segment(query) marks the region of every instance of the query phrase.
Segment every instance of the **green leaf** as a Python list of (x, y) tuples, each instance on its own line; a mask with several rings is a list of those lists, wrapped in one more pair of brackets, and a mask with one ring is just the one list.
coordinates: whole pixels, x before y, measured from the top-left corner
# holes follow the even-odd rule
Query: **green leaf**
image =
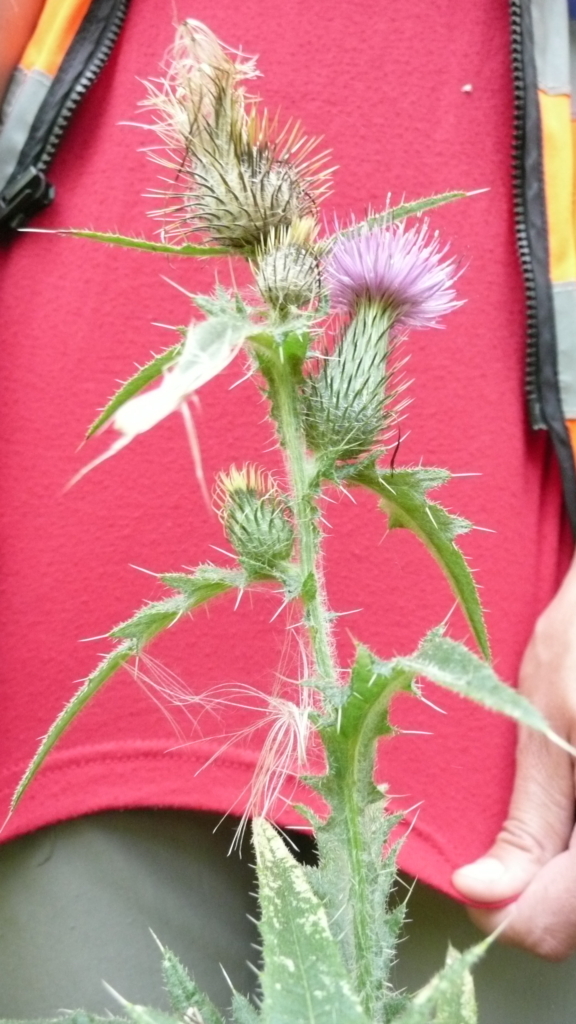
[(576, 753), (568, 743), (554, 733), (543, 715), (521, 694), (500, 680), (489, 665), (461, 644), (443, 635), (443, 626), (429, 633), (413, 656), (395, 658), (393, 664), (416, 676), (423, 676), (433, 682), (475, 702), (492, 711), (503, 714), (519, 723), (541, 732), (558, 745), (572, 754)]
[(348, 685), (325, 694), (334, 706), (330, 716), (318, 722), (317, 727), (326, 752), (328, 771), (324, 776), (306, 780), (330, 803), (331, 813), (326, 822), (317, 826), (316, 834), (320, 857), (319, 867), (312, 874), (314, 887), (324, 902), (345, 962), (367, 1016), (377, 1022), (387, 1019), (385, 1009), (391, 993), (388, 978), (404, 913), (404, 905), (390, 911), (389, 900), (395, 877), (397, 846), (390, 843), (390, 835), (400, 817), (385, 813), (385, 796), (373, 781), (377, 740), (393, 733), (388, 716), (390, 701), (395, 693), (412, 688), (412, 675), (401, 666), (381, 662), (365, 647), (359, 645)]
[(53, 723), (17, 787), (11, 801), (9, 814), (12, 813), (48, 755), (52, 749), (76, 717), (109, 679), (136, 653), (134, 643), (127, 642), (117, 646), (88, 677)]
[(162, 583), (171, 589), (183, 594), (187, 599), (193, 599), (199, 604), (231, 589), (245, 589), (249, 582), (245, 570), (238, 568), (223, 568), (209, 564), (205, 564), (198, 567), (193, 574), (180, 572), (176, 573), (160, 574), (159, 578)]
[(435, 1024), (478, 1024), (478, 1012), (472, 975), (468, 966), (457, 963), (462, 960), (462, 955), (450, 945), (446, 957), (446, 966), (457, 965), (460, 969), (458, 973), (458, 979), (448, 989), (446, 994), (442, 993), (438, 1000), (435, 1019)]
[[(382, 661), (364, 647), (359, 645), (348, 685), (323, 693), (332, 710), (315, 722), (325, 749), (329, 769), (323, 777), (306, 779), (329, 802), (332, 811), (326, 822), (315, 826), (321, 863), (310, 875), (315, 893), (324, 902), (344, 959), (367, 1016), (374, 1021), (388, 1020), (384, 1011), (390, 996), (387, 979), (404, 907), (400, 908), (397, 921), (388, 909), (388, 898), (394, 875), (395, 847), (390, 848), (390, 833), (395, 817), (383, 814), (385, 791), (375, 785), (373, 777), (377, 740), (393, 733), (388, 714), (391, 700), (396, 693), (411, 689), (419, 675), (546, 734), (566, 749), (569, 745), (553, 735), (545, 719), (525, 698), (501, 682), (486, 661), (458, 643), (443, 636), (441, 629), (431, 632), (414, 654)], [(430, 1015), (445, 990), (443, 974), (434, 988), (434, 1002), (403, 1013), (398, 1019), (415, 1024), (420, 1021), (449, 1023), (451, 1017)], [(450, 968), (449, 979), (456, 972), (460, 980), (458, 990), (472, 1012), (469, 983), (464, 974)], [(465, 1024), (466, 1018), (455, 1018), (453, 1023)]]
[(120, 407), (151, 383), (162, 375), (163, 371), (177, 360), (183, 349), (183, 342), (179, 342), (153, 358), (150, 362), (138, 369), (138, 372), (125, 382), (109, 401), (96, 419), (89, 428), (86, 434), (86, 439), (90, 438), (110, 420)]
[(339, 943), (343, 957), (367, 1016), (375, 1022), (386, 1020), (386, 1010), (391, 994), (388, 978), (405, 910), (403, 903), (391, 911), (389, 901), (396, 874), (397, 845), (390, 842), (390, 835), (400, 817), (385, 812), (385, 795), (373, 782), (377, 740), (393, 733), (388, 717), (389, 704), (394, 694), (411, 688), (412, 675), (401, 667), (379, 661), (367, 648), (359, 645), (348, 685), (325, 694), (334, 707), (330, 716), (318, 722), (317, 727), (326, 752), (328, 771), (325, 775), (307, 780), (331, 806), (331, 813), (326, 822), (316, 824), (316, 835), (320, 857), (319, 867), (310, 873), (314, 888), (325, 904), (334, 936)]
[(210, 600), (235, 588), (243, 589), (247, 584), (246, 574), (241, 570), (222, 569), (211, 565), (200, 566), (193, 574), (178, 573), (174, 574), (162, 574), (158, 577), (164, 584), (179, 591), (178, 595), (144, 605), (132, 617), (113, 629), (108, 635), (112, 638), (131, 641), (138, 652), (154, 637), (173, 624), (181, 617)]
[(489, 664), (462, 644), (445, 636), (443, 626), (431, 631), (413, 654), (382, 661), (365, 647), (359, 644), (349, 685), (327, 694), (335, 706), (329, 721), (320, 720), (317, 726), (325, 745), (330, 768), (329, 774), (313, 780), (313, 784), (330, 802), (341, 778), (352, 776), (359, 805), (380, 799), (382, 795), (372, 781), (373, 749), (377, 739), (394, 733), (388, 719), (388, 708), (394, 694), (411, 688), (414, 679), (421, 676), (496, 713), (501, 713), (519, 723), (543, 733), (554, 742), (571, 753), (576, 753), (568, 743), (554, 733), (544, 716), (519, 692), (499, 679)]
[(467, 520), (450, 514), (441, 506), (428, 500), (426, 492), (450, 479), (450, 474), (445, 470), (419, 468), (390, 471), (379, 470), (372, 464), (365, 463), (358, 467), (345, 470), (347, 482), (364, 486), (379, 495), (383, 509), (388, 515), (390, 529), (403, 528), (411, 530), (425, 545), (441, 567), (466, 617), (480, 650), (486, 658), (490, 658), (490, 647), (478, 592), (470, 569), (462, 553), (454, 542), (454, 538), (473, 527)]
[(451, 191), (437, 194), (410, 202), (400, 204), (368, 217), (363, 221), (351, 227), (338, 232), (328, 241), (329, 246), (337, 237), (352, 234), (364, 225), (373, 228), (405, 219), (410, 216), (417, 216), (430, 209), (467, 197), (469, 193), (462, 191)]
[[(446, 193), (437, 194), (393, 207), (388, 212), (388, 217), (393, 221), (405, 219), (410, 216), (414, 216), (419, 215), (426, 211), (466, 197), (470, 194), (464, 191), (451, 191)], [(373, 218), (368, 218), (368, 222), (371, 226), (375, 226), (373, 222), (381, 220), (386, 217), (385, 212)]]
[(216, 284), (213, 294), (190, 293), (190, 298), (194, 305), (207, 317), (238, 316), (245, 320), (250, 320), (252, 315), (259, 315), (259, 308), (248, 305), (238, 293), (224, 288), (220, 284)]
[(179, 959), (168, 948), (162, 948), (162, 974), (165, 988), (168, 994), (171, 1009), (175, 1016), (182, 1020), (187, 1015), (191, 1022), (190, 1010), (195, 1010), (194, 1020), (199, 1024), (223, 1024), (223, 1017), (209, 998), (200, 991), (196, 983)]
[(178, 595), (144, 605), (136, 614), (112, 630), (107, 636), (121, 641), (110, 654), (106, 656), (88, 677), (52, 725), (17, 787), (11, 802), (9, 814), (14, 810), (50, 752), (77, 716), (111, 677), (133, 657), (137, 656), (146, 644), (167, 628), (200, 605), (235, 588), (243, 589), (247, 584), (246, 575), (240, 570), (221, 569), (211, 565), (199, 566), (194, 574), (177, 573), (160, 576), (161, 581), (179, 591)]
[(136, 614), (112, 630), (108, 635), (114, 639), (125, 639), (131, 641), (135, 652), (140, 652), (146, 644), (161, 632), (176, 622), (178, 618), (187, 613), (197, 602), (190, 603), (184, 596), (180, 595), (144, 605)]
[(234, 1024), (259, 1024), (260, 1018), (260, 1014), (254, 1005), (244, 996), (240, 992), (233, 991), (231, 1011)]
[(263, 993), (262, 1020), (270, 1024), (367, 1024), (359, 1001), (353, 990), (343, 964), (338, 946), (331, 933), (324, 907), (311, 889), (303, 867), (296, 862), (273, 827), (260, 818), (254, 822), (254, 841), (257, 859), (261, 913), (260, 929), (263, 941), (264, 966), (261, 979)]
[(463, 953), (449, 949), (445, 965), (431, 980), (426, 986), (413, 996), (407, 1008), (394, 1019), (394, 1024), (477, 1024), (477, 1012), (472, 979), (470, 970), (481, 958), (493, 940), (489, 937)]
[(179, 256), (209, 257), (230, 255), (230, 250), (224, 247), (212, 246), (187, 245), (177, 246), (145, 240), (130, 236), (124, 236), (113, 233), (105, 233), (82, 229), (22, 229), (24, 230), (83, 238), (110, 245), (135, 249), (143, 251), (169, 254)]
[(392, 697), (401, 690), (410, 691), (413, 675), (396, 661), (387, 663), (376, 658), (368, 648), (358, 645), (349, 684), (325, 695), (337, 705), (329, 721), (319, 723), (318, 730), (324, 743), (330, 771), (313, 783), (332, 805), (344, 784), (354, 792), (354, 798), (361, 809), (371, 802), (382, 801), (382, 794), (372, 781), (376, 740), (381, 737), (392, 735), (394, 731), (389, 721), (388, 712)]
[(129, 1019), (136, 1024), (180, 1024), (176, 1018), (164, 1012), (151, 1007), (131, 1003), (126, 1000), (108, 984), (104, 982), (105, 987), (123, 1007)]

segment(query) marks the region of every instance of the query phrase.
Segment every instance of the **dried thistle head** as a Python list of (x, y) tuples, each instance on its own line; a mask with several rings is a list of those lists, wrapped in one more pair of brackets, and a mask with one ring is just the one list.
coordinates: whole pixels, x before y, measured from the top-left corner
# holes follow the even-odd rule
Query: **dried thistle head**
[(186, 148), (193, 134), (204, 132), (210, 125), (216, 129), (226, 114), (225, 95), (228, 101), (227, 117), (232, 120), (242, 118), (245, 92), (241, 82), (255, 78), (258, 74), (254, 58), (245, 57), (225, 47), (208, 28), (198, 21), (188, 19), (178, 26), (173, 47), (168, 51), (163, 68), (165, 74), (163, 79), (144, 81), (149, 95), (139, 104), (154, 111), (154, 119), (150, 127), (156, 131), (168, 149), (181, 154), (182, 147)]
[(172, 170), (174, 187), (159, 193), (168, 203), (153, 213), (166, 219), (165, 235), (181, 241), (194, 231), (201, 231), (209, 242), (250, 257), (266, 243), (272, 233), (307, 218), (315, 218), (316, 205), (327, 189), (329, 172), (325, 169), (326, 153), (316, 154), (316, 140), (305, 139), (299, 124), (291, 123), (279, 130), (278, 122), (259, 110), (257, 99), (248, 95), (242, 82), (257, 75), (254, 61), (228, 50), (201, 23), (188, 21), (181, 26), (162, 82), (147, 83), (148, 95), (142, 105), (152, 110), (155, 116), (149, 127), (158, 133), (164, 146), (164, 153), (151, 149), (151, 157)]
[(241, 563), (249, 573), (257, 575), (273, 572), (279, 565), (290, 558), (294, 544), (294, 532), (287, 500), (277, 487), (269, 474), (254, 466), (248, 465), (240, 469), (233, 467), (226, 473), (221, 473), (217, 480), (215, 495), (220, 517), (228, 539), (237, 552)]

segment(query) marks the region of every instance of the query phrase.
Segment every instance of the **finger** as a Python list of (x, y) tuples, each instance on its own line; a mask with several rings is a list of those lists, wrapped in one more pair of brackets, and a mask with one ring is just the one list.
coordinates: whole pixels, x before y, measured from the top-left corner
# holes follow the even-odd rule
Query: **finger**
[(572, 848), (551, 859), (541, 870), (515, 903), (508, 907), (494, 911), (469, 908), (470, 917), (482, 930), (489, 933), (505, 922), (505, 926), (499, 937), (501, 941), (523, 948), (539, 956), (556, 961), (564, 959), (576, 950), (576, 858), (576, 849)]
[(518, 896), (529, 884), (543, 866), (567, 847), (574, 822), (574, 784), (571, 758), (541, 734), (531, 730), (521, 730), (518, 747), (515, 782), (508, 816), (494, 845), (482, 858), (457, 870), (453, 876), (453, 885), (467, 898), (475, 902), (497, 903)]

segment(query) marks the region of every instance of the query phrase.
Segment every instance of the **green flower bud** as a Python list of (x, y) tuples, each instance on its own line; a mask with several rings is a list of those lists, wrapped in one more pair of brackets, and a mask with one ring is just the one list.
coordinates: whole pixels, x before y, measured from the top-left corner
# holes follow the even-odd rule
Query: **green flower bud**
[(338, 460), (347, 460), (356, 458), (368, 451), (376, 444), (392, 415), (385, 405), (385, 387), (389, 377), (386, 370), (386, 361), (389, 349), (390, 314), (380, 304), (367, 302), (360, 305), (355, 316), (344, 330), (333, 354), (322, 360), (317, 373), (308, 377), (301, 391), (304, 429), (308, 447), (317, 454), (327, 454)]
[(226, 474), (220, 474), (217, 484), (216, 495), (220, 508), (219, 513), (228, 539), (237, 552), (241, 563), (247, 571), (257, 575), (273, 573), (280, 563), (287, 561), (291, 555), (294, 543), (294, 532), (286, 499), (276, 487), (270, 476), (254, 466), (247, 466), (240, 469), (234, 467)]
[(290, 242), (269, 248), (261, 256), (256, 274), (256, 280), (262, 296), (272, 307), (299, 307), (310, 305), (318, 294), (320, 281), (318, 260), (314, 252), (305, 246)]

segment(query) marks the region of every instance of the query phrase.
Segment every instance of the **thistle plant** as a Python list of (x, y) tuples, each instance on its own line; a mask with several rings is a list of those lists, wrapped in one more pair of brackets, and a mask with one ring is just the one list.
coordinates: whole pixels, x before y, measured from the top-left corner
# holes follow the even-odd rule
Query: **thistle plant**
[[(216, 288), (212, 295), (192, 296), (196, 318), (174, 346), (139, 370), (113, 397), (87, 434), (115, 427), (120, 437), (87, 470), (174, 411), (182, 411), (193, 447), (199, 479), (205, 484), (187, 399), (241, 353), (263, 394), (284, 456), (285, 478), (278, 480), (258, 464), (232, 468), (218, 475), (212, 500), (234, 554), (233, 564), (204, 563), (191, 572), (169, 572), (158, 577), (171, 594), (143, 607), (109, 633), (114, 648), (87, 679), (49, 731), (14, 797), (13, 810), (57, 741), (88, 702), (121, 667), (133, 664), (155, 637), (200, 606), (230, 593), (269, 588), (281, 593), (282, 611), (296, 608), (304, 669), (294, 695), (281, 693), (270, 700), (267, 735), (251, 801), (261, 914), (262, 958), (258, 1001), (234, 993), (231, 1012), (235, 1024), (389, 1024), (473, 1024), (477, 1019), (470, 969), (485, 950), (488, 939), (463, 954), (449, 949), (445, 967), (415, 996), (393, 990), (390, 975), (406, 905), (392, 896), (396, 874), (398, 816), (387, 811), (386, 787), (373, 781), (377, 745), (395, 732), (388, 711), (396, 693), (419, 695), (421, 677), (541, 731), (561, 745), (537, 710), (497, 678), (491, 667), (489, 645), (476, 585), (455, 539), (472, 525), (431, 500), (428, 494), (451, 479), (446, 469), (389, 465), (400, 416), (399, 357), (409, 329), (436, 328), (460, 303), (455, 289), (460, 267), (421, 213), (466, 195), (454, 192), (392, 207), (323, 236), (318, 205), (331, 184), (325, 157), (294, 123), (281, 128), (245, 87), (256, 75), (255, 62), (224, 47), (205, 26), (189, 21), (180, 26), (164, 79), (149, 84), (144, 106), (165, 149), (151, 152), (175, 177), (162, 201), (162, 238), (157, 243), (81, 230), (67, 232), (99, 241), (188, 257), (228, 256), (246, 261), (254, 274), (250, 293)], [(440, 565), (464, 613), (479, 654), (448, 637), (445, 623), (433, 627), (415, 651), (386, 660), (359, 643), (351, 666), (338, 663), (336, 641), (337, 618), (329, 607), (324, 569), (321, 501), (328, 490), (368, 489), (390, 527), (411, 530)], [(319, 861), (313, 868), (300, 865), (268, 819), (287, 774), (304, 774), (311, 743), (321, 752), (321, 766), (303, 777), (322, 810), (298, 807), (315, 831)], [(163, 950), (163, 969), (174, 1020), (221, 1024), (222, 1017), (170, 951)], [(121, 1001), (126, 1020), (166, 1023), (166, 1015)]]

